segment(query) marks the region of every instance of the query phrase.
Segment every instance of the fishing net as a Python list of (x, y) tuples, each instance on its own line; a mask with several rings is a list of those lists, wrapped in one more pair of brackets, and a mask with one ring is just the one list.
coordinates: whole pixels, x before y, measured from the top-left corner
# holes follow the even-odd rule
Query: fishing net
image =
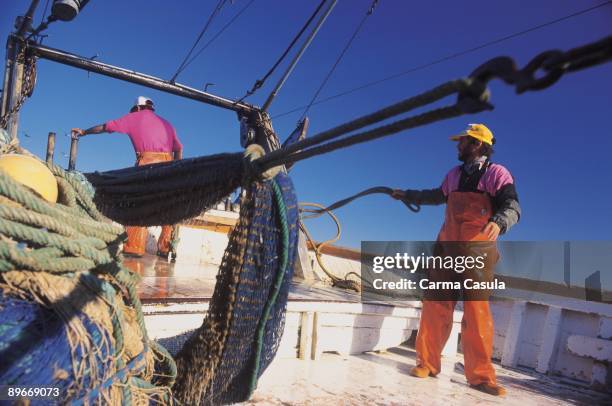
[(296, 252), (298, 211), (292, 184), (288, 176), (281, 172), (273, 181), (252, 183), (242, 201), (239, 223), (232, 233), (217, 278), (217, 282), (208, 313), (201, 327), (190, 338), (176, 357), (179, 375), (173, 390), (176, 397), (187, 404), (206, 404), (229, 403), (246, 400), (254, 389), (257, 379), (273, 359), (282, 335), (287, 298)]
[[(268, 181), (246, 174), (242, 154), (223, 154), (212, 156), (85, 175), (94, 186), (95, 196), (87, 192), (88, 182), (55, 166), (51, 166), (60, 187), (60, 201), (53, 206), (0, 172), (0, 194), (9, 204), (0, 205), (0, 326), (0, 382), (20, 385), (45, 383), (59, 386), (66, 403), (76, 401), (119, 404), (180, 401), (185, 404), (218, 404), (246, 400), (255, 388), (258, 379), (274, 357), (282, 335), (287, 298), (296, 252), (298, 211), (291, 179), (283, 172)], [(232, 233), (222, 261), (209, 311), (202, 325), (185, 344), (176, 357), (176, 364), (160, 345), (147, 339), (139, 301), (135, 293), (136, 276), (121, 265), (120, 246), (125, 237), (122, 228), (105, 217), (128, 224), (147, 225), (174, 223), (193, 216), (214, 205), (242, 184), (244, 190), (239, 221)]]
[(241, 185), (243, 170), (243, 156), (240, 152), (233, 154), (223, 154), (145, 165), (100, 173), (96, 172), (84, 174), (95, 188), (94, 201), (98, 209), (106, 216), (124, 225), (135, 225), (150, 226), (164, 224), (172, 224), (198, 215), (215, 205)]
[[(124, 238), (123, 228), (104, 218), (95, 208), (88, 194), (77, 179), (57, 166), (50, 166), (59, 186), (59, 203), (51, 204), (0, 170), (0, 381), (5, 385), (58, 387), (58, 396), (50, 398), (63, 403), (148, 404), (152, 401), (164, 404), (171, 403), (170, 389), (176, 375), (175, 364), (165, 349), (148, 338), (136, 289), (137, 277), (121, 265), (120, 245)], [(37, 399), (32, 403), (49, 404), (49, 399)]]

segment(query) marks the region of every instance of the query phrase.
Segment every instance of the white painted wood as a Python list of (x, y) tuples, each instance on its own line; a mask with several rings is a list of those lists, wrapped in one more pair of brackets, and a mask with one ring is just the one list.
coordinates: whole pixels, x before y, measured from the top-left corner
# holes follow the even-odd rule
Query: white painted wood
[(442, 356), (445, 357), (452, 358), (456, 357), (458, 350), (459, 338), (459, 334), (461, 330), (461, 321), (457, 322), (453, 322), (453, 323), (450, 335), (442, 351)]
[(193, 303), (179, 303), (157, 304), (146, 304), (142, 306), (143, 315), (173, 314), (172, 315), (185, 313), (187, 314), (194, 313), (198, 313), (205, 314), (209, 307), (209, 302), (197, 302)]
[(379, 329), (383, 328), (392, 329), (412, 329), (416, 327), (417, 318), (399, 317), (379, 315), (363, 314), (326, 313), (319, 312), (319, 324), (322, 326), (347, 327), (360, 328), (368, 328)]
[(336, 352), (342, 355), (348, 355), (359, 354), (368, 351), (383, 350), (397, 346), (408, 339), (412, 333), (411, 329), (400, 330), (383, 328), (379, 329), (371, 328), (361, 328), (330, 326), (325, 326), (319, 325), (317, 331), (317, 351), (319, 354), (323, 352)]
[(526, 302), (522, 301), (518, 301), (513, 304), (512, 312), (509, 323), (504, 342), (504, 349), (502, 355), (501, 364), (504, 366), (515, 367), (517, 363), (519, 355), (522, 324), (526, 309)]
[(598, 390), (605, 390), (607, 386), (608, 364), (600, 362), (594, 362), (593, 365), (591, 377), (591, 388)]
[(313, 271), (312, 262), (306, 243), (306, 239), (303, 232), (300, 230), (298, 235), (297, 258), (294, 269), (294, 277), (303, 279), (307, 281), (317, 281), (322, 279)]
[(591, 373), (594, 360), (576, 355), (569, 351), (567, 347), (567, 340), (570, 335), (582, 335), (596, 338), (598, 329), (599, 317), (594, 314), (588, 314), (580, 313), (569, 310), (563, 310), (563, 316), (562, 329), (559, 344), (559, 349), (556, 355), (556, 360), (551, 369), (552, 374), (564, 376), (587, 383), (591, 381)]
[(313, 329), (313, 324), (314, 312), (302, 312), (301, 315), (300, 336), (299, 339), (299, 350), (298, 355), (299, 359), (306, 360), (311, 358), (312, 347)]
[(320, 326), (318, 318), (319, 314), (315, 312), (313, 315), (312, 343), (311, 356), (313, 360), (319, 360), (323, 351), (319, 343), (320, 337)]
[[(396, 305), (384, 303), (379, 304), (375, 303), (340, 302), (324, 301), (289, 300), (287, 304), (287, 312), (303, 312), (307, 311), (327, 313), (382, 314), (380, 315), (403, 317), (420, 317), (421, 301), (399, 302)], [(189, 313), (200, 312), (204, 313), (208, 310), (209, 304), (209, 300), (199, 302), (193, 302), (154, 304), (147, 304), (143, 305), (143, 313), (148, 314), (162, 314)], [(456, 322), (461, 320), (462, 312), (455, 311), (453, 319)]]
[(602, 316), (600, 319), (599, 326), (598, 337), (604, 339), (612, 339), (612, 318)]
[[(229, 236), (224, 233), (215, 232), (207, 230), (195, 230), (202, 233), (201, 245), (199, 249), (200, 255), (200, 263), (206, 263), (220, 265), (227, 246), (229, 241)], [(177, 249), (177, 262), (181, 260), (181, 246), (182, 236)], [(182, 229), (188, 227), (181, 227), (180, 234), (182, 233)]]
[(298, 355), (299, 329), (297, 325), (286, 325), (275, 357), (284, 358), (296, 358)]
[(295, 311), (297, 312), (310, 311), (325, 313), (337, 313), (378, 314), (390, 316), (409, 317), (420, 317), (421, 301), (413, 301), (386, 303), (368, 303), (348, 302), (326, 301), (318, 301), (290, 300), (287, 305), (288, 311)]
[(511, 297), (515, 300), (522, 300), (530, 303), (542, 305), (559, 307), (565, 310), (571, 310), (577, 312), (594, 314), (607, 317), (612, 318), (612, 305), (607, 303), (603, 303), (588, 301), (543, 293), (538, 293), (536, 298), (534, 292), (525, 290), (507, 288), (504, 294), (506, 298)]
[(553, 356), (557, 351), (562, 318), (562, 312), (560, 308), (556, 307), (549, 307), (547, 313), (546, 319), (543, 327), (541, 344), (537, 362), (536, 371), (542, 373), (548, 373), (551, 367), (551, 362), (553, 362)]
[(568, 350), (573, 354), (578, 356), (590, 358), (597, 361), (604, 362), (612, 362), (612, 341), (608, 340), (580, 335), (572, 335), (568, 337), (567, 344)]
[(163, 315), (145, 316), (144, 319), (145, 324), (148, 334), (151, 339), (157, 339), (173, 337), (198, 328), (202, 323), (203, 319), (203, 315), (199, 314), (161, 314)]

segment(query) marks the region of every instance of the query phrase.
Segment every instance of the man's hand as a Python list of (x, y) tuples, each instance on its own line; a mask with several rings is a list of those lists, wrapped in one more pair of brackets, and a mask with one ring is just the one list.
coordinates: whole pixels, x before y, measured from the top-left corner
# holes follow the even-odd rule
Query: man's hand
[(484, 227), (482, 231), (483, 234), (487, 237), (489, 241), (495, 241), (499, 235), (501, 230), (499, 226), (494, 222), (488, 222)]
[(406, 197), (406, 195), (405, 191), (398, 189), (394, 189), (391, 196), (395, 199), (400, 200)]
[(106, 128), (105, 124), (100, 124), (95, 126), (94, 126), (85, 130), (78, 128), (74, 128), (72, 129), (72, 133), (77, 135), (78, 137), (82, 137), (89, 134), (98, 134), (106, 132)]

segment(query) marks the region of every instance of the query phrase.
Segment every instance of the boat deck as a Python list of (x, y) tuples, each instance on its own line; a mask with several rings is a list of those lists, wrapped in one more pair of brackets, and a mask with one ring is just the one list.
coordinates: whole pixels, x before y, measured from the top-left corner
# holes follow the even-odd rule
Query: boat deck
[[(139, 285), (139, 295), (142, 303), (185, 302), (206, 302), (211, 298), (214, 288), (218, 266), (210, 264), (172, 263), (153, 255), (147, 254), (141, 258), (125, 258), (123, 262), (125, 266), (141, 276), (141, 281)], [(288, 300), (310, 301), (343, 302), (357, 303), (361, 301), (361, 296), (355, 292), (326, 287), (315, 283), (310, 284), (303, 282), (292, 282)]]
[(499, 383), (508, 389), (508, 395), (504, 398), (495, 397), (470, 389), (463, 375), (461, 366), (462, 356), (457, 357), (458, 363), (454, 365), (447, 362), (442, 373), (435, 378), (420, 379), (409, 376), (409, 371), (415, 364), (415, 354), (412, 348), (401, 346), (381, 353), (375, 352), (345, 357), (327, 352), (316, 362), (294, 359), (277, 359), (263, 375), (253, 396), (246, 404), (311, 405), (470, 405), (478, 404), (531, 405), (606, 404), (612, 404), (606, 394), (585, 389), (573, 382), (538, 374), (532, 371), (516, 369), (511, 370), (495, 365)]
[[(296, 357), (296, 341), (301, 355), (303, 343), (298, 335), (298, 322), (290, 317), (292, 313), (310, 311), (335, 312), (322, 320), (346, 321), (339, 315), (363, 311), (367, 305), (362, 304), (360, 295), (352, 292), (293, 281), (290, 289), (287, 326), (295, 325), (295, 336), (285, 333), (289, 345), (282, 344), (275, 360), (263, 375), (251, 400), (247, 404), (351, 405), (370, 404), (384, 405), (461, 404), (510, 404), (533, 405), (600, 404), (612, 404), (605, 393), (590, 390), (583, 383), (565, 378), (540, 374), (531, 369), (501, 367), (496, 364), (499, 383), (508, 389), (508, 397), (501, 399), (468, 388), (462, 370), (462, 354), (455, 354), (444, 358), (444, 371), (436, 378), (420, 379), (411, 377), (408, 372), (415, 364), (414, 349), (406, 345), (397, 346), (386, 351), (356, 354), (352, 351), (331, 351), (325, 336), (335, 344), (341, 340), (344, 325), (319, 330), (320, 350)], [(188, 332), (200, 325), (214, 289), (218, 267), (214, 265), (181, 263), (172, 263), (152, 255), (147, 255), (142, 258), (125, 258), (124, 264), (142, 277), (139, 292), (147, 318), (159, 317), (158, 322), (149, 322), (150, 335), (164, 344), (171, 352), (175, 351), (174, 345), (181, 345), (187, 335), (177, 336), (178, 332)], [(411, 303), (377, 303), (386, 307), (378, 316), (392, 318), (412, 313)], [(376, 310), (368, 309), (369, 315), (349, 320), (351, 326), (361, 319), (363, 331), (383, 325), (367, 318), (380, 311), (379, 305)], [(411, 316), (414, 323), (402, 327), (414, 330), (418, 324), (418, 312)], [(312, 333), (308, 333), (307, 349), (313, 340)], [(365, 344), (370, 345), (367, 333)], [(163, 330), (168, 326), (173, 327), (168, 331)], [(174, 322), (167, 323), (170, 316)]]

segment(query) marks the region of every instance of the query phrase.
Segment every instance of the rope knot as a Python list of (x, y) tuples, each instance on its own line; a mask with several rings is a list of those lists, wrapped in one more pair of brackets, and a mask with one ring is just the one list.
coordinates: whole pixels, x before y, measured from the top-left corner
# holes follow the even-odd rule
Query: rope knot
[(265, 155), (265, 151), (264, 148), (257, 144), (251, 144), (245, 149), (244, 156), (245, 177), (250, 178), (257, 178), (265, 180), (273, 179), (282, 169), (282, 165), (273, 167), (264, 171), (262, 171), (260, 166), (257, 161), (257, 160)]

